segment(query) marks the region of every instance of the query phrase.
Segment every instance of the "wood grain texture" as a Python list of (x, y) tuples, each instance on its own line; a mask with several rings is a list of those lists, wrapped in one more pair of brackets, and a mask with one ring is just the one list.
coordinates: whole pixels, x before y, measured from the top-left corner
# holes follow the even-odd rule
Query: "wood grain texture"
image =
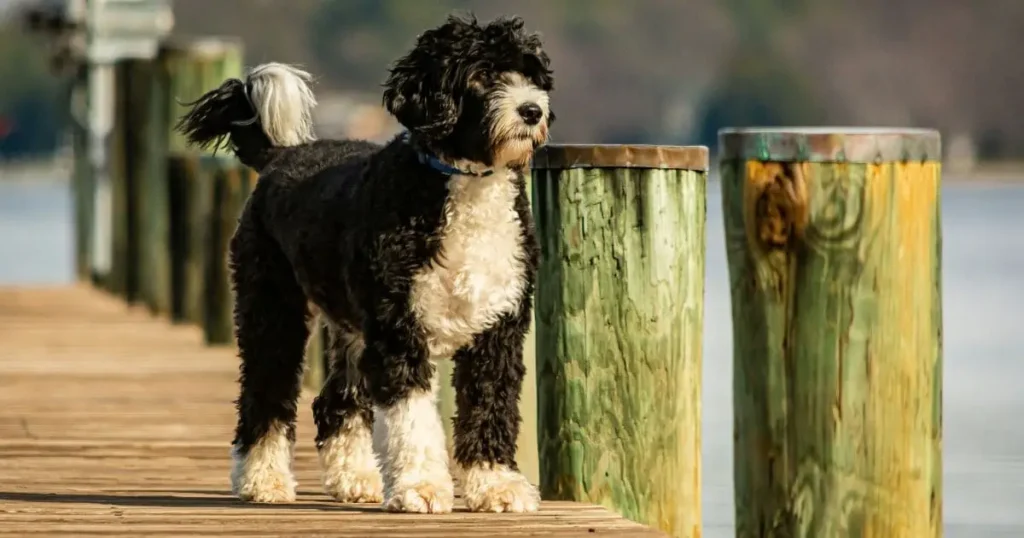
[(230, 349), (205, 347), (201, 330), (195, 326), (172, 325), (116, 298), (82, 286), (67, 288), (0, 289), (0, 421), (0, 536), (20, 537), (31, 536), (247, 536), (424, 537), (516, 537), (529, 536), (646, 538), (665, 535), (592, 505), (546, 501), (537, 514), (471, 514), (458, 504), (456, 513), (430, 516), (383, 513), (375, 506), (338, 504), (321, 493), (313, 439), (315, 431), (310, 411), (311, 395), (304, 395), (300, 406), (295, 469), (299, 483), (297, 502), (277, 505), (240, 504), (228, 492), (229, 446), (233, 431), (238, 361)]
[(701, 536), (701, 483), (700, 470), (701, 368), (705, 248), (706, 174), (697, 171), (625, 169), (574, 169), (565, 171), (534, 170), (535, 215), (542, 244), (542, 265), (537, 297), (538, 420), (541, 487), (546, 498), (597, 502), (633, 519), (681, 537)]
[(937, 161), (864, 164), (726, 160), (722, 164), (723, 199), (733, 313), (735, 444), (734, 458), (737, 537), (766, 537), (939, 537), (942, 533), (942, 380), (941, 241), (939, 207), (940, 169)]

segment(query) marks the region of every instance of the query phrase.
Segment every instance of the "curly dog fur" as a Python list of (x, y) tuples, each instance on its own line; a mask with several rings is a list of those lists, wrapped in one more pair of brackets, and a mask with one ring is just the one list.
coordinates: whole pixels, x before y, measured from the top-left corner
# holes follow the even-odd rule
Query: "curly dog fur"
[(466, 503), (472, 511), (536, 511), (540, 496), (516, 468), (515, 453), (520, 424), (518, 404), (524, 371), (523, 340), (528, 329), (538, 260), (538, 248), (522, 172), (537, 146), (545, 142), (553, 117), (547, 96), (553, 84), (550, 62), (537, 35), (526, 32), (519, 17), (485, 23), (451, 16), (445, 23), (420, 35), (413, 49), (393, 65), (384, 86), (383, 105), (407, 130), (387, 143), (314, 140), (310, 116), (315, 103), (308, 73), (283, 64), (264, 64), (253, 69), (244, 80), (230, 80), (196, 100), (177, 126), (195, 146), (225, 146), (261, 174), (231, 240), (229, 258), (236, 301), (234, 315), (241, 368), (232, 488), (241, 499), (257, 502), (286, 502), (296, 498), (291, 458), (304, 349), (314, 319), (325, 320), (332, 370), (313, 406), (325, 490), (342, 502), (382, 502), (388, 510), (439, 513), (452, 510), (453, 489), (442, 425), (436, 407), (435, 361), (453, 359), (457, 414), (454, 424), (454, 460), (461, 469)]

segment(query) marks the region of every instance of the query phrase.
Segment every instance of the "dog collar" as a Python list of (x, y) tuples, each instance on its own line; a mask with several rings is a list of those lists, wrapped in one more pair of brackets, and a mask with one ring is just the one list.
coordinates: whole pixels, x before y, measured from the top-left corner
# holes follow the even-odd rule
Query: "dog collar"
[(461, 175), (481, 177), (489, 176), (493, 174), (493, 170), (487, 170), (479, 173), (460, 169), (445, 163), (434, 156), (418, 150), (418, 155), (420, 163), (425, 164), (429, 166), (442, 174), (450, 176), (455, 175)]
[[(488, 170), (481, 172), (475, 172), (461, 169), (443, 162), (435, 156), (429, 153), (416, 149), (418, 157), (420, 163), (429, 166), (433, 169), (447, 176), (460, 175), (480, 177), (486, 177), (494, 174), (493, 170)], [(405, 143), (409, 143), (409, 134), (407, 131), (403, 137)]]

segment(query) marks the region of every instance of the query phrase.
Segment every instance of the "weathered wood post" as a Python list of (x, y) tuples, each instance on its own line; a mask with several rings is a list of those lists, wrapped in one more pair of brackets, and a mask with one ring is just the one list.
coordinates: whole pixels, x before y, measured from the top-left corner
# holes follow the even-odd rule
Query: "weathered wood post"
[(70, 95), (70, 123), (72, 138), (74, 161), (72, 180), (72, 193), (74, 201), (75, 253), (76, 276), (80, 282), (89, 283), (94, 282), (94, 273), (92, 263), (93, 240), (95, 217), (95, 182), (92, 172), (89, 150), (90, 134), (87, 122), (89, 96), (88, 69), (81, 68), (71, 82)]
[(159, 59), (132, 59), (120, 60), (114, 67), (117, 79), (114, 141), (111, 164), (113, 200), (113, 255), (109, 283), (111, 290), (121, 295), (129, 302), (140, 302), (156, 313), (168, 313), (170, 304), (170, 267), (166, 172), (167, 128), (166, 90)]
[(133, 263), (137, 276), (138, 299), (154, 314), (170, 315), (172, 301), (171, 268), (170, 192), (167, 175), (169, 120), (167, 102), (169, 91), (168, 73), (160, 57), (153, 60), (133, 60), (129, 68), (132, 95), (130, 103), (133, 116), (137, 118), (135, 153), (132, 170), (135, 186), (135, 224), (139, 227), (135, 237), (138, 243), (134, 250), (137, 259)]
[(111, 254), (109, 271), (102, 283), (106, 290), (119, 296), (130, 303), (135, 302), (137, 275), (132, 266), (134, 241), (136, 211), (131, 202), (135, 188), (135, 178), (132, 173), (132, 161), (135, 157), (134, 146), (135, 125), (130, 103), (132, 96), (129, 73), (130, 60), (121, 60), (113, 65), (114, 86), (113, 91), (113, 128), (111, 132), (109, 161), (110, 215), (104, 217), (109, 218), (110, 228)]
[(533, 164), (533, 203), (542, 255), (536, 307), (538, 429), (542, 497), (593, 502), (679, 537), (698, 538), (701, 531), (701, 369), (704, 285), (707, 148), (655, 146), (550, 146), (540, 149)]
[(732, 129), (720, 132), (723, 202), (733, 312), (735, 445), (734, 458), (737, 537), (787, 536), (795, 538), (885, 536), (941, 537), (942, 533), (942, 346), (940, 196), (940, 135), (933, 130), (839, 129)]
[(204, 324), (205, 289), (204, 284), (206, 243), (211, 239), (209, 235), (213, 193), (213, 185), (200, 177), (202, 168), (197, 152), (186, 145), (183, 135), (171, 130), (178, 120), (187, 110), (181, 103), (192, 101), (229, 78), (242, 76), (242, 47), (238, 41), (217, 38), (170, 43), (163, 49), (162, 58), (168, 74), (169, 98), (167, 103), (170, 119), (168, 126), (169, 133), (168, 184), (171, 192), (170, 223), (172, 242), (171, 280), (173, 293), (172, 318), (200, 325)]
[(219, 155), (204, 157), (202, 165), (203, 171), (199, 180), (210, 184), (213, 192), (207, 231), (209, 239), (205, 242), (203, 286), (204, 290), (203, 325), (206, 344), (234, 344), (234, 332), (233, 313), (234, 295), (230, 285), (229, 270), (227, 257), (230, 241), (237, 226), (238, 218), (251, 191), (251, 185), (255, 179), (251, 177), (255, 172), (243, 166), (233, 158)]

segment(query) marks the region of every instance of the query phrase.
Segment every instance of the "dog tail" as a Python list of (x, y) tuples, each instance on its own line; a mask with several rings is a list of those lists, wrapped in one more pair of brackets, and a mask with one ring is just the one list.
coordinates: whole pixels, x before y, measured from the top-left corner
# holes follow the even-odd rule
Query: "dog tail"
[(191, 109), (179, 119), (174, 129), (184, 134), (189, 145), (202, 148), (230, 148), (245, 165), (260, 171), (276, 154), (280, 148), (300, 145), (316, 139), (313, 129), (312, 113), (316, 100), (310, 86), (312, 75), (296, 67), (280, 63), (265, 63), (251, 69), (244, 80), (230, 79), (190, 103), (183, 103)]

